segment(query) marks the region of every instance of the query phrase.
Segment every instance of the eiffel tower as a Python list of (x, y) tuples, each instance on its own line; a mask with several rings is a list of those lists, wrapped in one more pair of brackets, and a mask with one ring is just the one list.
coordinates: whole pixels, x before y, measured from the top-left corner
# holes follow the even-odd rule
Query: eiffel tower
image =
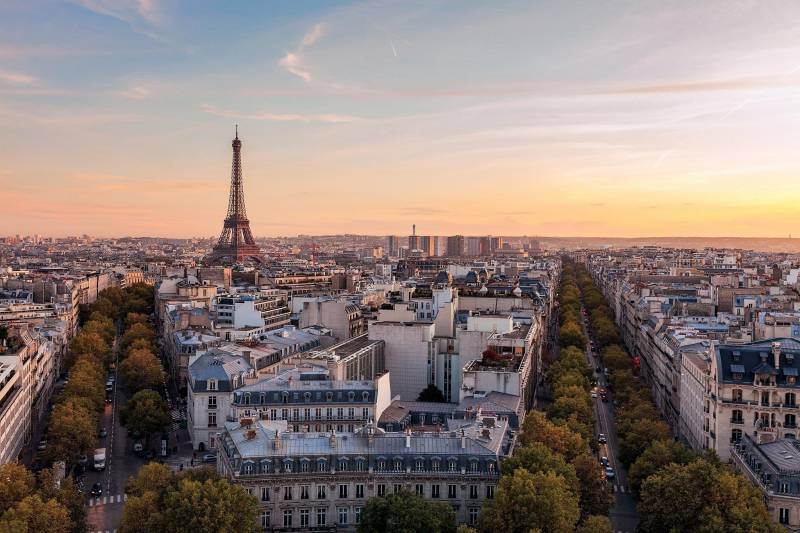
[(238, 137), (238, 125), (235, 138), (232, 142), (233, 153), (231, 183), (228, 210), (220, 237), (208, 258), (208, 262), (214, 264), (229, 264), (238, 263), (248, 259), (261, 263), (264, 259), (260, 249), (256, 244), (253, 238), (246, 213), (242, 179), (241, 156), (241, 142)]

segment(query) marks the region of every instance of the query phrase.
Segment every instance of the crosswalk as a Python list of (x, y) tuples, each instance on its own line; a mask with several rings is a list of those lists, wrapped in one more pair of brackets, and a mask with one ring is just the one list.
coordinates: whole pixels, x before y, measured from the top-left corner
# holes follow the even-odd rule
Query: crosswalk
[(91, 531), (88, 533), (117, 533), (117, 529), (112, 529), (114, 530), (103, 530)]
[(612, 491), (616, 493), (618, 492), (621, 493), (630, 492), (630, 488), (629, 487), (627, 488), (623, 485), (614, 484), (613, 486), (612, 484)]
[(88, 505), (89, 507), (93, 507), (101, 505), (113, 504), (117, 504), (122, 503), (127, 501), (127, 494), (117, 494), (115, 495), (111, 495), (93, 498), (90, 498)]

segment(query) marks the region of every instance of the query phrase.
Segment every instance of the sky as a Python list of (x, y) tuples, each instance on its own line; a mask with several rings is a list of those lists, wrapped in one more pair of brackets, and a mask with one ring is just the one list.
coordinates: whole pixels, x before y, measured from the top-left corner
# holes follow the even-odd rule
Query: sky
[(239, 124), (247, 211), (255, 236), (346, 233), (408, 234), (415, 223), (419, 234), (587, 236), (707, 236), (782, 237), (800, 234), (800, 6), (796, 0), (642, 1), (395, 1), (349, 2), (318, 1), (214, 2), (199, 0), (5, 0), (0, 3), (0, 234), (193, 237), (219, 235), (227, 206), (234, 127)]

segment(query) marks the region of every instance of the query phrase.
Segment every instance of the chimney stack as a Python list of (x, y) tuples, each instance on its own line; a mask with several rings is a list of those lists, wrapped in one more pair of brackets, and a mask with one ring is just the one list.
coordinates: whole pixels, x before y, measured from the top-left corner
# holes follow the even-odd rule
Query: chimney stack
[(333, 430), (329, 438), (329, 444), (332, 449), (336, 449), (337, 445), (336, 438), (335, 430)]
[(774, 358), (774, 365), (776, 370), (780, 370), (780, 362), (781, 346), (781, 342), (772, 342), (772, 351)]
[(405, 447), (407, 448), (411, 448), (411, 432), (410, 428), (407, 428), (405, 434)]
[(460, 441), (461, 449), (465, 449), (466, 447), (466, 439), (465, 432), (462, 428), (461, 433), (461, 437)]

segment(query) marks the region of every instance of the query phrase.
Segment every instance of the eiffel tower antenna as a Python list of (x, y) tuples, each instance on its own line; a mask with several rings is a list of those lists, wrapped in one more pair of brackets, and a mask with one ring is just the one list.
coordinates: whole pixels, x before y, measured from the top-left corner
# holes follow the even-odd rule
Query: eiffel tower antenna
[(263, 255), (253, 239), (246, 212), (244, 197), (241, 156), (241, 142), (238, 137), (238, 125), (235, 127), (235, 137), (232, 143), (233, 154), (230, 191), (228, 209), (221, 234), (208, 259), (210, 263), (218, 263), (228, 264), (241, 262), (248, 258), (263, 263)]

